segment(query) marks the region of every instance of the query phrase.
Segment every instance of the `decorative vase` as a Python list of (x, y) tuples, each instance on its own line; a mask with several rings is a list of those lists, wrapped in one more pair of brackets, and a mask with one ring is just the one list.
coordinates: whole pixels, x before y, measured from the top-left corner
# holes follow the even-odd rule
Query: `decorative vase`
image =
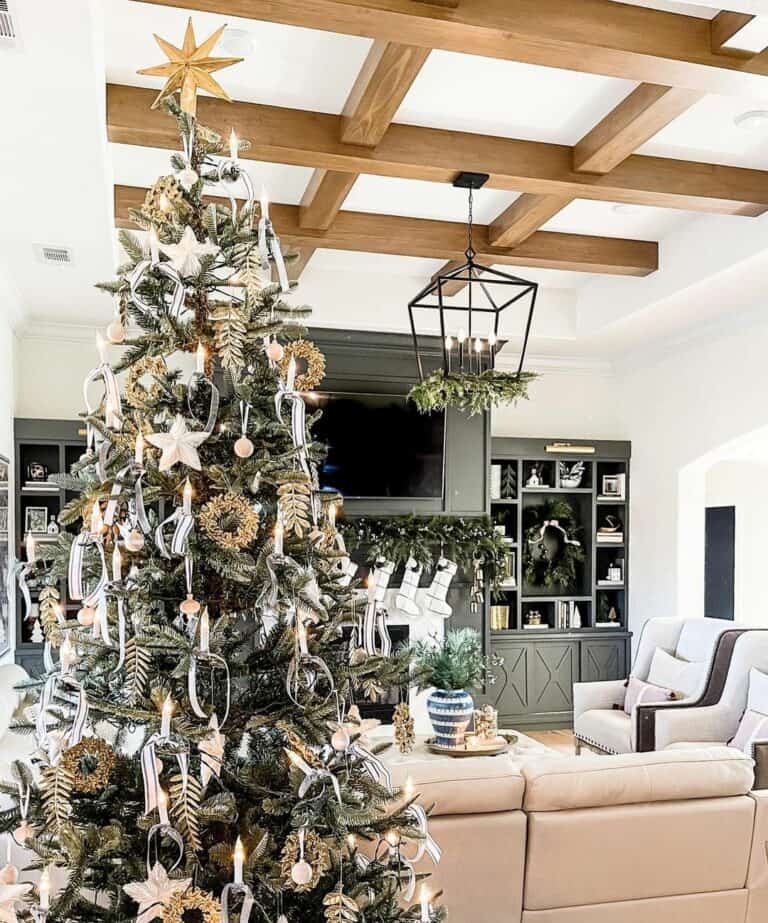
[(464, 748), (465, 734), (473, 715), (474, 705), (472, 696), (464, 690), (443, 690), (435, 689), (427, 699), (427, 709), (435, 734), (435, 744), (441, 747), (456, 749)]

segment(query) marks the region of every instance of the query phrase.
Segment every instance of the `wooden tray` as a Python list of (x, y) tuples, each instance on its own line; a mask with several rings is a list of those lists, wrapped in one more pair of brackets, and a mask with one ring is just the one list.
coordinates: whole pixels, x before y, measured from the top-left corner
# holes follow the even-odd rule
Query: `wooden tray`
[(425, 742), (427, 748), (430, 752), (455, 758), (497, 756), (508, 751), (510, 747), (517, 743), (518, 739), (517, 735), (513, 734), (505, 734), (503, 733), (498, 736), (503, 739), (496, 744), (481, 748), (471, 748), (457, 749), (440, 746), (434, 743), (434, 738), (428, 738)]

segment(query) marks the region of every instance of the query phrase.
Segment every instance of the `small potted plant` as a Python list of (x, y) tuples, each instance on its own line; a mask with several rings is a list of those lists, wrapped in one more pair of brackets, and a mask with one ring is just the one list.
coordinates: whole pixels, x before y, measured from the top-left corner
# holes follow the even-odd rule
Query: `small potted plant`
[(465, 734), (473, 715), (474, 703), (469, 691), (482, 684), (488, 669), (488, 663), (482, 652), (481, 638), (478, 632), (469, 627), (448, 631), (442, 639), (432, 638), (417, 642), (413, 647), (414, 679), (419, 690), (432, 689), (427, 701), (428, 713), (435, 732), (435, 745), (451, 749), (462, 749), (465, 744)]

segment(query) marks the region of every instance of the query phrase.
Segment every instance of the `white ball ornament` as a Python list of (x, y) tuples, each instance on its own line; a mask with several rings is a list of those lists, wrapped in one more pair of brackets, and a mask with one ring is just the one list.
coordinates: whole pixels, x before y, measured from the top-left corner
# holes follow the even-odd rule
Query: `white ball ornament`
[(331, 738), (331, 745), (334, 750), (338, 752), (343, 752), (347, 750), (350, 744), (350, 737), (345, 728), (338, 728), (333, 734)]
[(124, 341), (126, 332), (122, 323), (119, 319), (115, 319), (107, 326), (106, 333), (109, 341), (114, 344), (119, 344)]
[(291, 871), (291, 878), (294, 883), (301, 886), (309, 884), (313, 876), (313, 870), (310, 864), (303, 859), (301, 859), (293, 865)]
[(77, 622), (84, 627), (89, 627), (93, 625), (96, 616), (96, 612), (94, 608), (89, 606), (83, 606), (77, 613)]
[(280, 362), (283, 358), (284, 354), (284, 350), (280, 343), (276, 341), (271, 341), (266, 348), (266, 355), (271, 361)]
[(137, 530), (131, 530), (125, 537), (124, 542), (126, 550), (130, 552), (138, 552), (142, 550), (145, 541), (142, 533)]
[(198, 173), (190, 166), (188, 166), (177, 173), (177, 178), (179, 182), (186, 191), (189, 192), (199, 178)]
[(250, 439), (247, 436), (243, 435), (237, 439), (234, 445), (234, 451), (237, 457), (242, 459), (246, 459), (252, 456), (254, 451), (254, 445)]

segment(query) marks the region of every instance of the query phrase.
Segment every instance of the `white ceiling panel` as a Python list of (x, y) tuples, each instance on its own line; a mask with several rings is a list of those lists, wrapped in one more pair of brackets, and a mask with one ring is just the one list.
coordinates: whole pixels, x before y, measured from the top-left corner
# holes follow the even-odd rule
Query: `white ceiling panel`
[(575, 200), (543, 226), (544, 230), (649, 240), (661, 240), (669, 233), (695, 217), (692, 213), (671, 209), (619, 204), (589, 200)]
[[(253, 49), (243, 62), (214, 75), (234, 99), (317, 111), (337, 113), (341, 111), (372, 42), (368, 39), (264, 22), (195, 11), (193, 19), (197, 40), (201, 41), (226, 22), (230, 28), (241, 30), (251, 39)], [(106, 65), (107, 79), (112, 82), (159, 89), (162, 84), (159, 78), (138, 76), (136, 69), (162, 63), (167, 59), (152, 37), (154, 32), (173, 44), (181, 44), (190, 12), (182, 9), (134, 2), (130, 0), (102, 0), (104, 8)], [(229, 55), (217, 45), (216, 54)]]
[[(768, 119), (755, 129), (736, 125), (733, 120), (745, 112), (759, 109), (760, 105), (748, 100), (722, 96), (707, 96), (676, 119), (640, 148), (637, 153), (762, 169), (768, 169)], [(768, 110), (768, 96), (763, 106)]]
[[(158, 176), (172, 172), (170, 161), (171, 151), (149, 148), (143, 148), (119, 144), (109, 144), (115, 183), (132, 186), (151, 186)], [(266, 187), (270, 199), (285, 204), (299, 204), (312, 173), (310, 168), (248, 160), (241, 160), (242, 164), (249, 174), (258, 197), (262, 185)], [(235, 186), (236, 197), (243, 197), (242, 186)]]
[[(705, 3), (676, 2), (676, 0), (614, 0), (614, 2), (649, 8), (668, 12), (708, 19), (712, 19), (719, 10)], [(729, 9), (733, 8), (729, 4)]]
[(633, 81), (443, 51), (433, 51), (418, 76), (395, 117), (395, 122), (572, 145), (598, 122), (637, 85)]

